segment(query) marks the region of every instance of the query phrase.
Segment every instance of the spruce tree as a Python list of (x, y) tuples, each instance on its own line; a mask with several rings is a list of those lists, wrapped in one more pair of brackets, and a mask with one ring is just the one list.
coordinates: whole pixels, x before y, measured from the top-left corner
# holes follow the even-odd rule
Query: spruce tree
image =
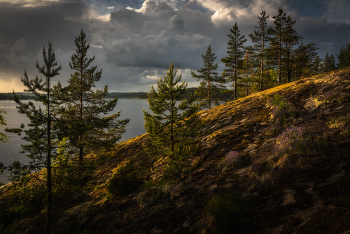
[(101, 116), (113, 110), (116, 105), (118, 100), (117, 96), (111, 100), (104, 99), (108, 93), (108, 86), (106, 85), (103, 90), (93, 90), (95, 83), (99, 81), (101, 77), (102, 70), (96, 71), (97, 66), (93, 66), (89, 67), (95, 58), (95, 56), (91, 58), (87, 57), (87, 52), (90, 46), (86, 42), (86, 34), (81, 30), (80, 35), (75, 38), (76, 52), (72, 56), (69, 65), (74, 72), (68, 81), (68, 86), (64, 87), (59, 83), (54, 87), (55, 99), (56, 103), (55, 107), (57, 115), (61, 116), (61, 128), (65, 128), (65, 137), (68, 139), (70, 146), (78, 150), (79, 161), (82, 162), (87, 150), (95, 151), (99, 149), (113, 146), (122, 136), (125, 131), (125, 127), (130, 119), (120, 120), (116, 120), (120, 116), (120, 112), (107, 116)]
[(240, 31), (238, 27), (236, 22), (234, 26), (230, 29), (231, 33), (232, 34), (228, 34), (229, 40), (228, 44), (227, 51), (228, 56), (224, 58), (221, 59), (221, 62), (223, 62), (227, 68), (223, 70), (222, 76), (226, 78), (227, 82), (232, 82), (233, 80), (234, 94), (234, 99), (238, 98), (237, 97), (238, 82), (236, 81), (239, 79), (238, 74), (239, 72), (242, 68), (244, 52), (243, 49), (243, 45), (247, 40), (244, 35), (242, 36), (240, 35)]
[(349, 67), (350, 65), (350, 44), (345, 45), (347, 46), (341, 48), (338, 55), (337, 54), (338, 61), (338, 65), (337, 63), (338, 68), (342, 68)]
[(197, 69), (197, 73), (191, 72), (193, 79), (194, 77), (197, 81), (201, 80), (200, 85), (196, 92), (201, 98), (206, 97), (203, 101), (204, 105), (210, 110), (212, 101), (218, 105), (218, 97), (217, 95), (224, 86), (221, 84), (225, 83), (225, 79), (218, 75), (216, 71), (218, 67), (218, 63), (214, 64), (214, 62), (217, 57), (214, 52), (213, 53), (211, 47), (209, 44), (206, 54), (202, 56), (204, 63), (203, 69)]
[(152, 143), (152, 147), (145, 147), (147, 153), (157, 158), (162, 157), (169, 157), (168, 164), (169, 168), (174, 168), (173, 172), (178, 173), (179, 177), (181, 174), (181, 165), (190, 154), (194, 146), (194, 139), (198, 130), (195, 113), (198, 109), (194, 102), (194, 98), (192, 97), (181, 101), (181, 96), (186, 93), (187, 84), (184, 80), (180, 85), (182, 75), (177, 76), (177, 69), (174, 70), (174, 63), (171, 63), (169, 69), (163, 78), (158, 79), (157, 84), (157, 90), (152, 86), (148, 98), (149, 107), (154, 114), (151, 114), (144, 110), (145, 124), (145, 129)]
[(255, 53), (255, 57), (259, 59), (259, 64), (258, 68), (260, 71), (260, 91), (264, 90), (263, 89), (264, 77), (264, 69), (266, 65), (267, 54), (267, 47), (270, 40), (270, 36), (268, 32), (267, 21), (270, 15), (266, 15), (266, 11), (263, 10), (260, 14), (262, 16), (257, 18), (259, 19), (258, 24), (259, 25), (254, 28), (258, 29), (253, 31), (253, 33), (249, 34), (249, 36), (253, 44), (253, 50)]

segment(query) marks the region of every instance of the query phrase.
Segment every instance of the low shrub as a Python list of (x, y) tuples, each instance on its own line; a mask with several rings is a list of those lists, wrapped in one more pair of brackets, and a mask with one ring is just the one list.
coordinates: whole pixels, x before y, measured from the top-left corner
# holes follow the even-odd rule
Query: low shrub
[(292, 103), (287, 100), (285, 100), (278, 94), (274, 96), (272, 100), (270, 100), (270, 104), (274, 106), (272, 110), (271, 117), (272, 124), (267, 131), (273, 134), (277, 134), (281, 133), (282, 130), (291, 125), (295, 122), (297, 117), (299, 117), (301, 111), (300, 109), (295, 107)]
[(117, 172), (113, 174), (108, 186), (107, 187), (108, 191), (113, 194), (120, 195), (127, 195), (133, 192), (134, 191), (142, 185), (143, 181), (139, 178), (135, 169), (130, 162), (129, 162), (119, 168)]
[(285, 154), (283, 153), (288, 153), (295, 154), (303, 156), (309, 156), (321, 154), (324, 154), (325, 148), (326, 150), (328, 146), (327, 135), (305, 135), (305, 128), (301, 127), (291, 126), (282, 132), (276, 139), (276, 143), (277, 145), (275, 155), (276, 157)]
[(244, 199), (233, 193), (224, 193), (215, 195), (211, 198), (206, 206), (206, 210), (214, 217), (217, 225), (218, 231), (221, 233), (244, 233), (248, 230), (250, 222), (249, 218), (246, 217), (247, 209)]
[[(13, 187), (5, 193), (8, 196), (2, 196), (2, 199), (0, 201), (0, 224), (4, 224), (4, 228), (5, 227), (13, 222), (22, 218), (26, 216), (40, 211), (45, 207), (46, 191), (44, 187), (39, 186), (35, 187), (29, 185), (19, 186)], [(1, 234), (2, 233), (3, 229), (0, 229)]]
[(276, 139), (276, 146), (274, 150), (262, 160), (252, 165), (249, 171), (255, 176), (257, 184), (256, 184), (259, 189), (266, 188), (277, 185), (280, 181), (288, 176), (294, 167), (293, 165), (299, 157), (321, 156), (325, 156), (329, 145), (327, 135), (307, 135), (304, 127), (291, 126), (278, 135)]
[(297, 108), (290, 102), (287, 100), (285, 100), (278, 94), (273, 97), (272, 104), (275, 106), (272, 111), (273, 120), (284, 123), (286, 121), (290, 118), (295, 118), (299, 116), (300, 112), (301, 111)]

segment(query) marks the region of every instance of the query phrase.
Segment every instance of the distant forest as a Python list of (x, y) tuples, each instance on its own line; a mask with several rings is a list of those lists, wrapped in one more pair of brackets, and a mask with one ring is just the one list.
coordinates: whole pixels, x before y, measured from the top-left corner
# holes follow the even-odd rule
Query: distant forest
[[(123, 99), (147, 99), (147, 92), (112, 92), (108, 94), (107, 93), (106, 98), (114, 98), (116, 94), (118, 98)], [(16, 94), (18, 95), (20, 100), (35, 100), (35, 95), (26, 93), (17, 92)], [(11, 93), (0, 93), (0, 100), (13, 100), (13, 94)], [(188, 88), (182, 98), (187, 98), (191, 95), (195, 95), (194, 94), (197, 88)], [(225, 93), (220, 93), (220, 98), (227, 100), (230, 99), (230, 95)]]

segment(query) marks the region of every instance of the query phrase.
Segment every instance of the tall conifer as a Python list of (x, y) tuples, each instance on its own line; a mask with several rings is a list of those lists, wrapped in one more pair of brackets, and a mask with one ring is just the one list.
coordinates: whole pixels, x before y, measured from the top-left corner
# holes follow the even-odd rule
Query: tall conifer
[(243, 69), (242, 68), (244, 52), (243, 50), (244, 46), (243, 45), (247, 40), (244, 35), (242, 37), (236, 21), (234, 26), (230, 29), (231, 34), (228, 34), (229, 40), (228, 44), (227, 51), (228, 56), (224, 58), (221, 59), (221, 62), (223, 62), (227, 68), (223, 70), (222, 76), (225, 77), (228, 82), (233, 82), (234, 92), (234, 99), (238, 98), (237, 97), (238, 82), (236, 81), (239, 79), (238, 74), (239, 70)]
[(335, 60), (335, 59), (334, 55), (329, 55), (327, 52), (324, 59), (323, 58), (322, 70), (323, 72), (327, 72), (332, 71), (336, 69)]
[(283, 46), (284, 34), (284, 30), (286, 23), (287, 18), (286, 14), (283, 10), (283, 8), (279, 8), (279, 11), (277, 16), (273, 16), (274, 22), (274, 26), (269, 28), (269, 33), (272, 37), (271, 41), (271, 45), (269, 51), (269, 55), (272, 60), (273, 64), (277, 65), (278, 69), (278, 80), (280, 85), (282, 82), (282, 70)]
[(311, 71), (312, 75), (317, 75), (321, 73), (322, 72), (321, 68), (322, 70), (322, 62), (321, 58), (317, 55), (316, 55), (312, 62), (311, 67)]
[(201, 97), (206, 97), (203, 102), (210, 110), (211, 106), (212, 101), (217, 104), (218, 100), (217, 94), (220, 92), (220, 88), (225, 87), (221, 84), (225, 83), (225, 79), (218, 75), (216, 71), (218, 67), (218, 63), (214, 64), (214, 62), (217, 57), (214, 52), (213, 53), (211, 47), (209, 44), (206, 54), (202, 56), (204, 63), (203, 69), (197, 69), (197, 73), (191, 72), (193, 78), (197, 79), (197, 81), (201, 80), (200, 85), (197, 90), (197, 94)]
[(173, 168), (175, 172), (181, 175), (181, 164), (191, 152), (194, 146), (194, 140), (198, 130), (198, 123), (194, 114), (198, 109), (194, 102), (194, 98), (193, 97), (186, 100), (181, 100), (181, 96), (186, 93), (187, 84), (184, 80), (180, 85), (181, 75), (177, 77), (177, 69), (174, 70), (174, 63), (172, 63), (169, 68), (163, 79), (161, 77), (157, 82), (157, 90), (152, 86), (148, 98), (149, 107), (154, 114), (151, 114), (144, 110), (145, 124), (145, 129), (152, 142), (152, 147), (146, 147), (147, 153), (156, 157), (169, 157), (168, 163), (169, 168)]
[[(57, 130), (53, 131), (52, 127), (56, 125), (56, 119), (52, 114), (51, 108), (53, 102), (51, 98), (53, 93), (50, 83), (52, 78), (59, 75), (60, 66), (56, 68), (57, 64), (51, 43), (49, 41), (48, 52), (44, 46), (43, 50), (44, 66), (39, 66), (38, 61), (36, 65), (38, 71), (47, 79), (44, 82), (42, 78), (29, 79), (26, 71), (24, 72), (24, 76), (21, 80), (28, 89), (23, 91), (34, 94), (39, 102), (41, 102), (46, 108), (44, 112), (40, 107), (37, 110), (35, 106), (31, 101), (27, 103), (22, 103), (14, 92), (14, 99), (18, 106), (17, 106), (19, 113), (25, 114), (30, 120), (29, 129), (24, 131), (26, 135), (22, 138), (32, 144), (22, 145), (23, 150), (28, 153), (27, 156), (33, 160), (27, 165), (22, 165), (18, 162), (15, 162), (10, 168), (10, 170), (16, 170), (18, 173), (20, 178), (34, 171), (38, 171), (44, 166), (46, 169), (47, 206), (47, 233), (50, 234), (52, 225), (52, 182), (51, 173), (52, 175), (51, 163), (56, 153), (52, 144), (53, 140), (58, 138), (60, 134)], [(24, 127), (22, 123), (21, 128), (14, 129), (10, 129), (7, 131), (20, 133)]]
[(338, 55), (337, 54), (338, 61), (338, 65), (337, 63), (338, 68), (342, 68), (349, 67), (350, 65), (350, 44), (345, 45), (347, 46), (341, 48)]
[(255, 57), (256, 57), (260, 60), (259, 63), (258, 69), (260, 70), (260, 88), (261, 92), (263, 89), (264, 73), (264, 69), (266, 65), (266, 49), (268, 45), (270, 40), (270, 36), (268, 32), (267, 21), (270, 15), (266, 15), (266, 11), (263, 10), (260, 14), (262, 16), (258, 17), (259, 21), (257, 22), (258, 26), (254, 27), (258, 30), (254, 30), (254, 32), (248, 35), (253, 43), (253, 50), (255, 53)]
[(297, 54), (295, 50), (295, 46), (300, 44), (300, 43), (303, 38), (303, 37), (297, 35), (297, 33), (295, 29), (294, 30), (294, 25), (297, 21), (292, 19), (290, 15), (288, 15), (285, 26), (284, 32), (283, 45), (284, 45), (282, 50), (284, 55), (282, 58), (282, 66), (281, 68), (284, 72), (287, 78), (287, 82), (291, 82), (293, 71), (293, 66), (295, 63), (294, 59), (294, 55)]
[(87, 57), (87, 52), (90, 46), (86, 42), (86, 34), (81, 30), (80, 35), (75, 38), (76, 52), (72, 56), (69, 65), (74, 72), (70, 77), (67, 87), (62, 87), (61, 83), (54, 87), (55, 97), (57, 102), (56, 109), (56, 113), (61, 116), (62, 122), (64, 123), (61, 127), (65, 128), (65, 135), (69, 141), (69, 144), (78, 150), (79, 162), (83, 161), (86, 150), (94, 150), (113, 146), (121, 137), (125, 131), (125, 127), (130, 119), (120, 120), (116, 120), (120, 116), (120, 112), (107, 116), (101, 116), (113, 110), (116, 105), (118, 100), (117, 96), (111, 100), (104, 99), (108, 93), (108, 86), (106, 85), (103, 90), (93, 90), (95, 83), (99, 81), (101, 77), (102, 70), (96, 71), (97, 66), (89, 67), (95, 58), (95, 56), (91, 58)]

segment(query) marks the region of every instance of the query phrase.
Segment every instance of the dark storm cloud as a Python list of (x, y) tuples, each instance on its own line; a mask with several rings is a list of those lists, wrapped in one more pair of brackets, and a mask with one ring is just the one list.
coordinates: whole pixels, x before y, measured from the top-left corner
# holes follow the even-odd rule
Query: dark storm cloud
[[(255, 30), (260, 12), (265, 9), (271, 17), (277, 14), (280, 6), (297, 21), (295, 27), (299, 35), (304, 36), (304, 43), (315, 42), (320, 49), (318, 53), (323, 57), (325, 53), (338, 54), (340, 47), (349, 43), (349, 17), (341, 9), (349, 9), (350, 4), (340, 0), (329, 1), (323, 0), (297, 0), (293, 1), (281, 0), (147, 0), (106, 0), (100, 1), (90, 0), (54, 2), (50, 1), (8, 0), (17, 4), (0, 3), (0, 81), (11, 80), (11, 87), (19, 82), (24, 69), (29, 70), (31, 78), (38, 74), (34, 66), (37, 59), (42, 64), (42, 48), (50, 40), (55, 50), (57, 61), (63, 68), (59, 80), (65, 83), (71, 72), (68, 66), (69, 60), (75, 49), (74, 38), (79, 34), (81, 27), (87, 34), (87, 40), (91, 46), (88, 56), (97, 55), (93, 64), (103, 70), (101, 79), (96, 88), (101, 88), (108, 83), (110, 91), (148, 91), (151, 84), (155, 84), (158, 77), (163, 76), (172, 61), (187, 81), (194, 81), (189, 72), (202, 67), (203, 63), (202, 56), (210, 44), (216, 54), (220, 73), (224, 67), (220, 59), (226, 56), (226, 49), (230, 28), (237, 22), (242, 34), (248, 39), (247, 45), (251, 43), (247, 35)], [(269, 25), (274, 24), (270, 18)], [(22, 7), (29, 4), (33, 7)], [(197, 84), (192, 82), (189, 86)]]
[[(16, 83), (20, 84), (20, 78), (23, 74), (25, 68), (32, 77), (37, 73), (35, 67), (36, 60), (42, 61), (42, 50), (43, 46), (48, 44), (48, 40), (52, 43), (55, 50), (58, 63), (63, 63), (62, 58), (66, 58), (65, 51), (74, 50), (74, 38), (79, 32), (82, 25), (70, 22), (64, 19), (67, 17), (73, 16), (81, 16), (86, 8), (85, 3), (77, 1), (41, 5), (37, 7), (26, 7), (19, 2), (16, 4), (0, 3), (0, 45), (0, 68), (2, 73), (0, 75), (0, 81), (12, 79), (17, 79)], [(66, 69), (68, 64), (62, 64)], [(6, 75), (2, 74), (6, 70)]]
[(350, 25), (345, 23), (335, 22), (327, 22), (326, 17), (322, 17), (316, 18), (307, 17), (307, 18), (298, 19), (295, 27), (299, 35), (304, 36), (304, 42), (307, 43), (315, 42), (320, 50), (318, 51), (319, 55), (323, 58), (326, 53), (332, 54), (334, 55), (338, 54), (341, 47), (346, 45), (346, 44), (350, 43)]

